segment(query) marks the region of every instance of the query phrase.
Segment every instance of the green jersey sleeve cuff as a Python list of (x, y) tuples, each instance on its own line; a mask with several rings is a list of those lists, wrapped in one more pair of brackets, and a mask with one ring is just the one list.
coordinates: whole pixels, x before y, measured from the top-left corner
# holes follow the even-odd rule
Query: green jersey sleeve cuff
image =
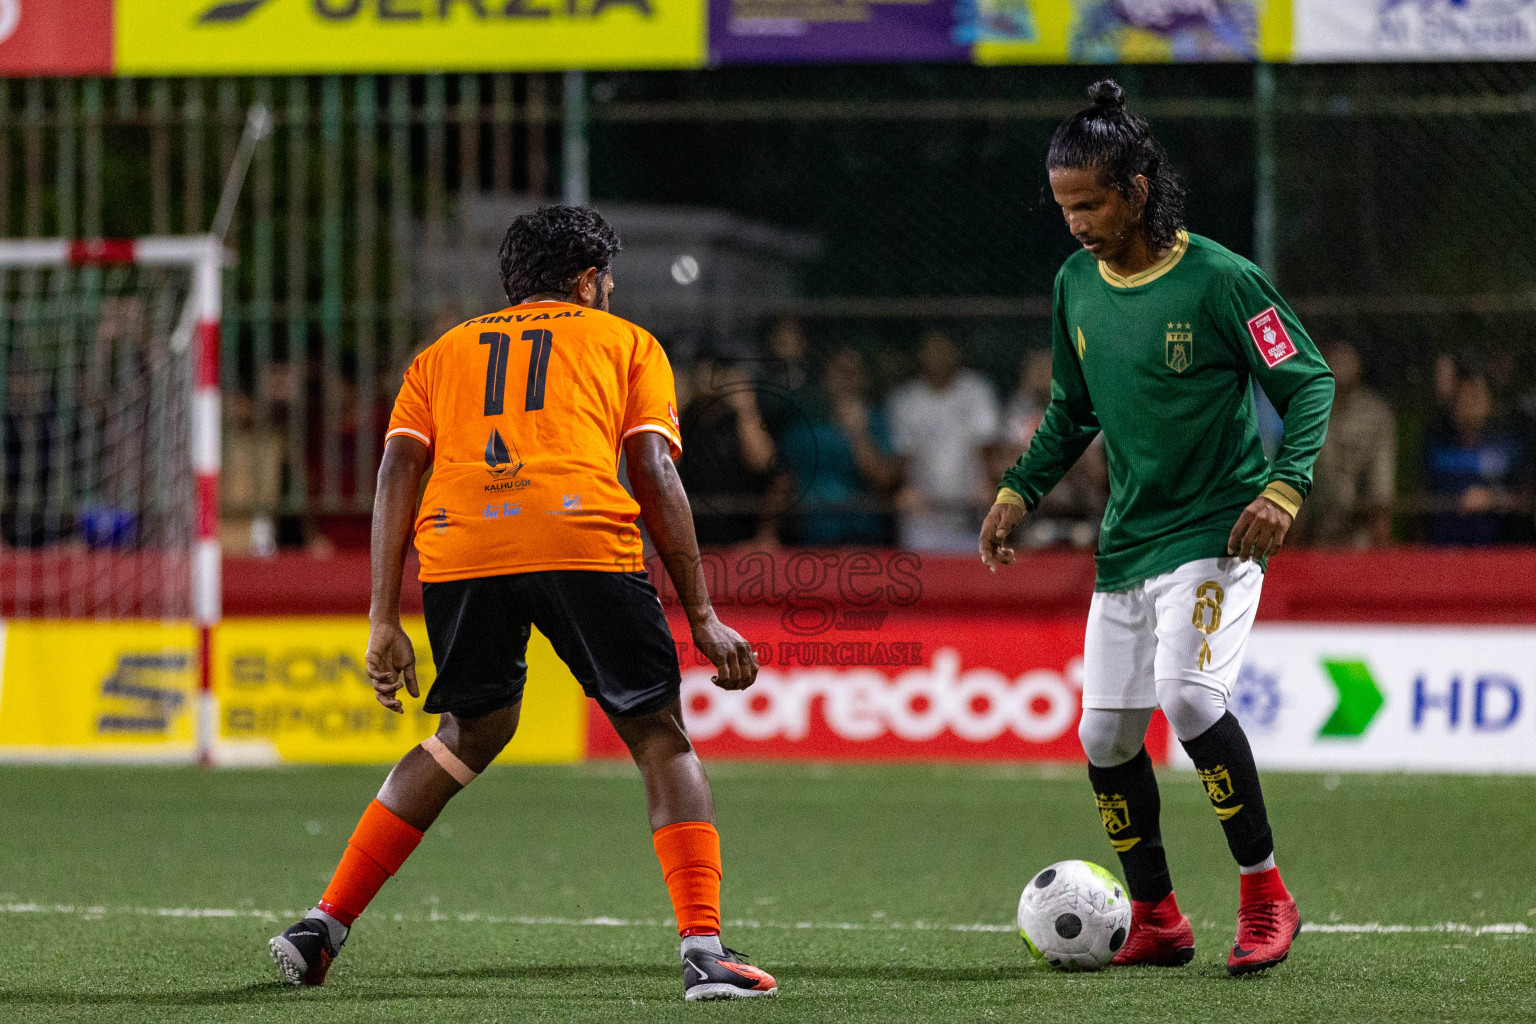
[(1260, 496), (1271, 501), (1286, 511), (1294, 518), (1298, 513), (1304, 498), (1298, 490), (1282, 481), (1276, 480), (1270, 482)]

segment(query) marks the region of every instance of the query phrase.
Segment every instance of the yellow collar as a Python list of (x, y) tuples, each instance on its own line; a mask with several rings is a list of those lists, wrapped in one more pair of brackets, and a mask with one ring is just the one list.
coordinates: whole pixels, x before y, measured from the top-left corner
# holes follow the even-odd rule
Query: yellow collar
[(1103, 279), (1113, 287), (1122, 288), (1138, 287), (1154, 281), (1169, 272), (1181, 259), (1187, 250), (1189, 242), (1188, 231), (1180, 230), (1176, 236), (1175, 244), (1164, 258), (1145, 270), (1129, 276), (1121, 276), (1110, 270), (1105, 262), (1098, 261), (1098, 269)]

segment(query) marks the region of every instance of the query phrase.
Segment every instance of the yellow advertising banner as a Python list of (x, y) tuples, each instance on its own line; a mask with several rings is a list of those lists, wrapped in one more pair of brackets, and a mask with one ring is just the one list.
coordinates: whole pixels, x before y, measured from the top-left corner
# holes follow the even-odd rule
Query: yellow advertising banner
[(705, 65), (706, 0), (116, 0), (114, 56), (118, 75), (471, 71), (532, 71), (574, 69), (693, 68)]
[(192, 755), (195, 736), (196, 655), (195, 632), (189, 623), (65, 621), (16, 621), (3, 624), (4, 664), (0, 671), (0, 758), (185, 759)]
[(980, 64), (1098, 64), (1212, 61), (1289, 61), (1292, 41), (1292, 0), (1233, 0), (1219, 4), (1130, 4), (1107, 0), (976, 0), (976, 23), (965, 32), (974, 44), (974, 60)]
[[(403, 624), (415, 646), (422, 701), (402, 693), (405, 714), (395, 714), (378, 705), (364, 665), (369, 623), (363, 616), (228, 619), (218, 627), (213, 640), (214, 688), (218, 703), (221, 760), (332, 763), (391, 763), (435, 730), (438, 718), (420, 710), (435, 675), (423, 619), (409, 616)], [(587, 711), (583, 691), (543, 636), (535, 631), (527, 653), (529, 676), (517, 735), (498, 760), (514, 762), (569, 762), (585, 757)]]

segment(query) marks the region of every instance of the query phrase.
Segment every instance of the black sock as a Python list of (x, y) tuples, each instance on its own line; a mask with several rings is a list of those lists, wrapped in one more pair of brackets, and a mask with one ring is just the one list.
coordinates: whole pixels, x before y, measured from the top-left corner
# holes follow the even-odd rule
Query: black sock
[(1229, 711), (1208, 730), (1182, 745), (1194, 763), (1207, 794), (1221, 822), (1231, 851), (1240, 866), (1251, 866), (1263, 861), (1273, 853), (1273, 842), (1255, 762), (1247, 739), (1238, 720)]
[(1159, 822), (1160, 798), (1150, 756), (1144, 746), (1137, 755), (1123, 764), (1107, 768), (1089, 765), (1089, 775), (1104, 826), (1119, 857), (1132, 900), (1159, 903), (1173, 890), (1161, 838)]

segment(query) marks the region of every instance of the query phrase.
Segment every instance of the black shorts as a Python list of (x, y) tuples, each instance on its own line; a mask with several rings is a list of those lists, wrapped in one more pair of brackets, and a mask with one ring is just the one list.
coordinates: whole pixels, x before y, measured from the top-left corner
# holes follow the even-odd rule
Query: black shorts
[(634, 716), (662, 709), (679, 696), (680, 670), (676, 650), (657, 593), (645, 572), (550, 570), (422, 584), (426, 627), (438, 674), (425, 702), (424, 711), (471, 718), (520, 702), (527, 677), (526, 651), (531, 626), (537, 626), (589, 696), (609, 715)]

